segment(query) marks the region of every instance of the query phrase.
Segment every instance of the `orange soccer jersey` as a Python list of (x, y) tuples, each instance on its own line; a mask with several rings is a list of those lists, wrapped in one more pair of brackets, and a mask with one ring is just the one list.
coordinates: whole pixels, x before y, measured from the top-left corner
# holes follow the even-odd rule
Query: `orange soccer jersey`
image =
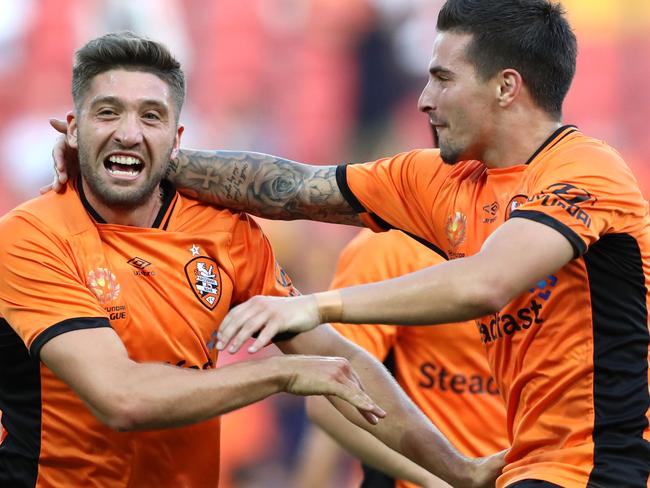
[(507, 404), (507, 426), (512, 448), (498, 486), (503, 487), (525, 479), (543, 480), (565, 487), (606, 486), (647, 487), (650, 464), (650, 449), (648, 371), (648, 302), (650, 246), (648, 208), (629, 169), (615, 151), (603, 143), (581, 134), (575, 127), (565, 126), (556, 131), (524, 165), (490, 170), (478, 161), (466, 161), (453, 165), (444, 165), (437, 150), (414, 151), (372, 163), (339, 167), (337, 178), (342, 192), (371, 226), (401, 228), (424, 238), (452, 259), (477, 253), (490, 233), (507, 218), (526, 218), (548, 225), (564, 235), (575, 249), (575, 259), (525, 292), (496, 314), (476, 321), (494, 377)]
[(56, 378), (38, 358), (42, 345), (57, 335), (81, 328), (112, 327), (117, 332), (133, 360), (143, 362), (163, 362), (182, 367), (201, 369), (214, 368), (216, 361), (215, 336), (221, 320), (232, 305), (257, 294), (287, 295), (292, 291), (291, 284), (274, 259), (270, 245), (256, 224), (247, 215), (218, 209), (177, 194), (172, 185), (164, 184), (164, 203), (152, 229), (106, 224), (72, 183), (63, 195), (49, 193), (18, 207), (0, 220), (0, 276), (0, 408), (6, 437), (0, 446), (0, 486), (23, 487), (124, 486), (217, 487), (219, 467), (219, 418), (183, 428), (144, 432), (116, 432), (101, 424), (68, 386)]
[[(394, 358), (394, 373), (398, 382), (407, 394), (453, 444), (465, 455), (476, 457), (492, 454), (507, 447), (505, 408), (497, 387), (491, 376), (479, 336), (473, 323), (468, 323), (418, 327), (406, 326), (333, 324), (340, 333), (369, 352), (379, 360), (384, 361), (392, 350)], [(377, 234), (364, 230), (345, 248), (339, 260), (331, 288), (338, 288), (388, 279), (441, 263), (444, 259), (398, 230)], [(410, 482), (396, 481), (396, 487), (415, 487)]]

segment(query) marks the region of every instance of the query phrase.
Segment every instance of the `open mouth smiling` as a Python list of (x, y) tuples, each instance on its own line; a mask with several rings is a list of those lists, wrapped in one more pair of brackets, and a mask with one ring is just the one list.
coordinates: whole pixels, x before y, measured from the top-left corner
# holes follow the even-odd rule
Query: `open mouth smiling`
[(144, 168), (144, 163), (138, 158), (134, 156), (120, 155), (112, 155), (104, 160), (104, 166), (109, 174), (116, 177), (120, 177), (133, 178), (138, 176)]

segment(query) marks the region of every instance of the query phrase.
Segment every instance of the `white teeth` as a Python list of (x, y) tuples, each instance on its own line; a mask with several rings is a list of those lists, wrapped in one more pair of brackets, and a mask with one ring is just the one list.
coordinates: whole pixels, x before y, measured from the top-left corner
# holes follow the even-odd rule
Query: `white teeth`
[(108, 172), (114, 175), (119, 175), (130, 176), (134, 175), (138, 173), (137, 171), (125, 171), (110, 169), (109, 167)]
[(140, 160), (134, 157), (129, 156), (113, 155), (109, 157), (109, 161), (113, 163), (124, 165), (134, 165), (141, 164)]

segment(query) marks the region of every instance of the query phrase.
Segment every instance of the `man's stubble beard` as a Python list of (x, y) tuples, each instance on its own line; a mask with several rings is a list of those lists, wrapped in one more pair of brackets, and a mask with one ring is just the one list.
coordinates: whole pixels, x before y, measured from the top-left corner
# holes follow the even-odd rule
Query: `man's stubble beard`
[(459, 160), (460, 156), (460, 152), (458, 149), (449, 147), (449, 145), (442, 145), (441, 147), (438, 131), (435, 126), (431, 126), (433, 147), (439, 149), (441, 158), (445, 164), (452, 165), (456, 164)]
[(454, 165), (459, 162), (460, 158), (461, 151), (459, 149), (442, 145), (440, 148), (440, 154), (442, 159), (445, 164), (450, 165)]
[[(79, 140), (78, 150), (80, 174), (88, 188), (97, 199), (103, 204), (109, 207), (121, 210), (130, 210), (138, 208), (142, 206), (148, 201), (159, 186), (166, 172), (168, 164), (162, 165), (159, 171), (150, 175), (144, 183), (134, 188), (125, 187), (120, 191), (116, 191), (105, 183), (101, 178), (99, 172), (105, 169), (102, 163), (95, 170), (88, 162), (90, 159), (83, 143)], [(170, 149), (165, 160), (169, 161), (172, 149)], [(146, 171), (145, 167), (142, 171)]]

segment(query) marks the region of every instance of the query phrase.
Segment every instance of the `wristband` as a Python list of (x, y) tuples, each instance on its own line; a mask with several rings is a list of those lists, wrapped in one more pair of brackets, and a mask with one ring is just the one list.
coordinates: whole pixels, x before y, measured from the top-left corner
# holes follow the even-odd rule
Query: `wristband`
[(331, 290), (326, 292), (322, 292), (314, 294), (314, 297), (316, 301), (319, 315), (320, 323), (340, 322), (342, 319), (343, 306), (341, 294), (339, 290)]

